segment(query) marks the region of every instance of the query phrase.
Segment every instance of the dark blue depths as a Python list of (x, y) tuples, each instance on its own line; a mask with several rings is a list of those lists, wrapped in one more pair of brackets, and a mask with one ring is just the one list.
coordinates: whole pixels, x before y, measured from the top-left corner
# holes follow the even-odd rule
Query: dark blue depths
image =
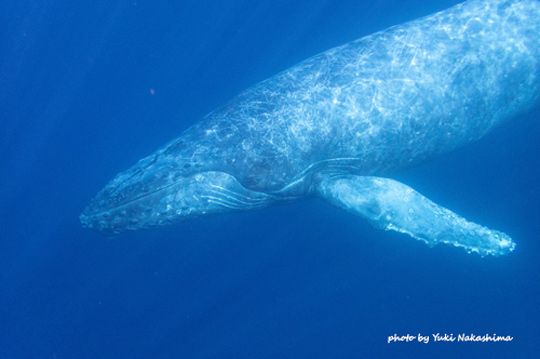
[[(259, 358), (458, 357), (531, 357), (540, 349), (539, 222), (536, 216), (540, 209), (538, 146), (540, 113), (536, 111), (513, 124), (500, 128), (479, 142), (433, 162), (402, 173), (395, 177), (433, 200), (477, 222), (508, 232), (518, 244), (515, 253), (497, 258), (481, 258), (450, 247), (428, 247), (405, 236), (377, 231), (357, 218), (316, 199), (249, 213), (221, 216), (109, 238), (80, 228), (77, 215), (103, 183), (151, 152), (240, 91), (312, 55), (369, 33), (446, 8), (459, 1), (425, 1), (331, 2), (239, 1), (220, 5), (210, 1), (184, 2), (168, 6), (144, 2), (77, 3), (21, 2), (0, 5), (0, 108), (0, 289), (0, 358)], [(388, 335), (423, 334), (499, 334), (515, 337), (511, 343), (387, 343)]]

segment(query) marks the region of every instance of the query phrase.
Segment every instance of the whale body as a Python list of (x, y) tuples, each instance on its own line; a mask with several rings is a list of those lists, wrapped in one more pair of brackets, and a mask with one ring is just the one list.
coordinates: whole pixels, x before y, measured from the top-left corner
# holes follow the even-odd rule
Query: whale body
[(378, 228), (405, 233), (430, 245), (444, 242), (484, 256), (510, 253), (516, 246), (508, 235), (471, 222), (426, 198), (411, 188), (386, 176), (400, 170), (433, 159), (480, 138), (496, 126), (519, 117), (538, 103), (540, 89), (540, 2), (536, 0), (470, 0), (444, 11), (385, 30), (321, 53), (246, 90), (187, 130), (179, 137), (117, 176), (94, 198), (80, 216), (83, 226), (110, 233), (174, 223), (188, 218), (226, 212), (251, 210), (306, 197), (319, 197), (360, 216)]

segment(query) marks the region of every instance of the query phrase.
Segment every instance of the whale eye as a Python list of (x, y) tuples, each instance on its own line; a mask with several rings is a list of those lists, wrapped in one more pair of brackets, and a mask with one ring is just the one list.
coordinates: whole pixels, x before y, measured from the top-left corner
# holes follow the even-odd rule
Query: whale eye
[(252, 176), (246, 176), (242, 182), (243, 185), (247, 188), (253, 187), (257, 185), (258, 184), (258, 180), (256, 177)]

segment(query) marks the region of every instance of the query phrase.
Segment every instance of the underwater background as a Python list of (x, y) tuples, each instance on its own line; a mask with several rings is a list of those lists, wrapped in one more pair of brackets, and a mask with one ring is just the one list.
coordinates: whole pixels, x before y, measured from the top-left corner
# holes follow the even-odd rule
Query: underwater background
[[(388, 358), (454, 357), (533, 358), (540, 350), (540, 202), (540, 110), (496, 130), (477, 143), (394, 177), (469, 220), (511, 234), (518, 247), (508, 256), (483, 258), (449, 246), (429, 247), (406, 236), (374, 229), (361, 219), (317, 199), (250, 212), (211, 217), (170, 226), (109, 237), (81, 227), (78, 216), (90, 199), (113, 177), (180, 134), (186, 128), (246, 88), (320, 52), (393, 25), (424, 16), (461, 2), (456, 0), (301, 1), (261, 0), (155, 2), (151, 1), (20, 1), (0, 3), (0, 264), (0, 358)], [(432, 334), (512, 335), (512, 342), (433, 342)], [(386, 343), (390, 335), (430, 335), (430, 343)]]

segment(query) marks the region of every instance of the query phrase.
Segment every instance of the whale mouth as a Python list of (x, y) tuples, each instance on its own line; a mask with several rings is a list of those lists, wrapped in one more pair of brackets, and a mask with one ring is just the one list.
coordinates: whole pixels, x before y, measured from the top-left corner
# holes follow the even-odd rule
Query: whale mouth
[(133, 208), (139, 207), (141, 203), (152, 202), (153, 197), (158, 196), (169, 188), (175, 186), (179, 181), (168, 183), (163, 176), (157, 176), (154, 171), (152, 176), (146, 171), (131, 169), (120, 174), (99, 192), (86, 207), (81, 213), (80, 218), (83, 227), (105, 231), (112, 230), (115, 234), (118, 228), (123, 228), (126, 224), (119, 220), (120, 216), (126, 219), (131, 218), (132, 225), (136, 225), (136, 218), (135, 213), (131, 213)]
[(143, 227), (142, 222), (145, 212), (150, 214), (151, 205), (155, 202), (155, 198), (158, 197), (169, 188), (175, 186), (172, 184), (167, 186), (154, 190), (115, 205), (111, 205), (116, 202), (113, 197), (106, 197), (107, 188), (100, 192), (92, 202), (84, 209), (79, 218), (83, 227), (100, 231), (101, 232), (112, 234), (117, 234), (129, 229), (135, 229)]
[(261, 208), (276, 200), (275, 196), (261, 192), (250, 190), (241, 185), (235, 177), (228, 173), (215, 171), (196, 173), (178, 178), (175, 182), (166, 184), (161, 181), (142, 181), (145, 183), (129, 181), (126, 186), (119, 186), (116, 179), (103, 189), (85, 209), (80, 216), (81, 223), (84, 227), (110, 234), (116, 234), (128, 230), (132, 230), (174, 223), (193, 217), (224, 212), (241, 211)]
[(124, 201), (118, 201), (118, 197), (107, 195), (111, 190), (107, 187), (102, 190), (80, 214), (79, 218), (83, 227), (93, 229), (104, 232), (118, 233), (123, 231), (123, 228), (130, 226), (136, 226), (139, 215), (134, 215), (132, 209), (139, 206), (141, 202), (146, 201), (166, 190), (175, 184), (169, 184), (169, 185), (144, 193)]
[(189, 176), (188, 169), (182, 166), (168, 156), (163, 155), (162, 150), (143, 159), (127, 170), (120, 173), (101, 190), (91, 201), (82, 212), (79, 217), (83, 227), (94, 229), (99, 231), (117, 233), (128, 227), (136, 227), (145, 214), (140, 211), (150, 209), (154, 204), (155, 200), (175, 187), (184, 183)]

